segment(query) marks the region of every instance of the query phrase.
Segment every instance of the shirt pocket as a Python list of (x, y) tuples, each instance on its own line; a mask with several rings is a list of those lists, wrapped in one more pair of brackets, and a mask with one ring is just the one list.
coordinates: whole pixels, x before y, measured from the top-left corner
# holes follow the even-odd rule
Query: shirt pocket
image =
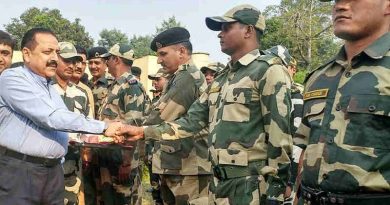
[(346, 133), (344, 139), (344, 144), (381, 149), (390, 149), (390, 96), (376, 95), (354, 95), (350, 97), (346, 111), (345, 119), (349, 121), (346, 128)]
[(310, 128), (310, 133), (309, 144), (317, 143), (319, 140), (321, 133), (325, 107), (326, 103), (326, 99), (316, 99), (314, 100), (305, 101), (304, 103), (303, 114), (303, 123), (308, 125)]
[(234, 88), (227, 92), (225, 99), (225, 103), (223, 106), (222, 120), (224, 121), (239, 122), (248, 122), (250, 118), (250, 105), (252, 97), (252, 89), (250, 88)]
[(182, 161), (181, 163), (182, 156), (180, 153), (182, 149), (181, 142), (181, 140), (176, 140), (172, 141), (159, 141), (155, 142), (155, 150), (159, 150), (161, 151), (160, 155), (161, 167), (163, 169), (181, 169), (182, 167)]

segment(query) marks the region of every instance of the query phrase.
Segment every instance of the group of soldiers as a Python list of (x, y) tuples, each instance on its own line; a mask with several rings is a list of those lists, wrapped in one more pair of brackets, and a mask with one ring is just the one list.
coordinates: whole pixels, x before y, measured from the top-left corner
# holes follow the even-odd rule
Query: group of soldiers
[[(198, 69), (191, 60), (192, 48), (189, 32), (184, 28), (176, 27), (165, 30), (156, 36), (151, 43), (150, 48), (156, 52), (161, 69), (147, 77), (153, 82), (153, 97), (151, 101), (136, 75), (141, 70), (133, 67), (134, 53), (129, 45), (117, 44), (108, 50), (102, 47), (94, 47), (87, 50), (67, 42), (59, 42), (59, 58), (56, 73), (51, 82), (61, 96), (68, 109), (91, 118), (124, 123), (116, 132), (114, 137), (117, 143), (108, 145), (83, 145), (80, 134), (71, 132), (69, 147), (63, 163), (65, 183), (65, 204), (142, 204), (141, 161), (145, 162), (149, 170), (154, 204), (320, 204), (390, 204), (389, 166), (390, 108), (390, 50), (390, 0), (341, 0), (335, 1), (332, 14), (335, 35), (345, 40), (345, 44), (334, 58), (309, 74), (305, 80), (305, 88), (292, 80), (297, 70), (297, 61), (289, 54), (288, 49), (280, 45), (264, 50), (260, 50), (260, 40), (265, 30), (265, 19), (258, 9), (250, 5), (236, 6), (221, 16), (206, 17), (206, 27), (219, 33), (221, 50), (232, 58), (225, 67), (222, 63), (213, 63)], [(8, 34), (0, 31), (0, 70), (10, 67), (14, 42)], [(87, 63), (92, 76), (91, 80), (86, 79), (84, 73)]]

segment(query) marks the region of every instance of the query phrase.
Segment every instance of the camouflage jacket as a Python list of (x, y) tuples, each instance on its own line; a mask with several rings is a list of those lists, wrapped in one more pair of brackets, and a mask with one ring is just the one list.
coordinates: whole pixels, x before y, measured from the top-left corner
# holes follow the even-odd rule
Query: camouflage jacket
[(94, 99), (92, 91), (87, 85), (81, 82), (80, 81), (77, 85), (76, 83), (77, 87), (78, 87), (86, 93), (87, 95), (89, 111), (88, 117), (93, 118), (95, 118), (95, 110)]
[(92, 78), (89, 84), (92, 86), (90, 87), (92, 91), (95, 105), (95, 114), (97, 119), (98, 117), (98, 112), (102, 104), (103, 99), (107, 96), (108, 88), (110, 85), (114, 80), (112, 76), (107, 73), (104, 76), (100, 78), (94, 83)]
[[(109, 86), (107, 95), (104, 99), (98, 113), (98, 120), (106, 120), (104, 119), (112, 120), (119, 120), (126, 123), (134, 125), (141, 125), (144, 115), (145, 110), (150, 103), (146, 99), (145, 93), (141, 85), (137, 79), (127, 71), (118, 78), (113, 81)], [(121, 160), (123, 164), (131, 164), (132, 169), (138, 167), (139, 163), (139, 142), (133, 150), (122, 150), (122, 158)]]
[(292, 150), (292, 141), (290, 131), (290, 123), (291, 103), (290, 94), (291, 80), (286, 68), (282, 66), (280, 58), (267, 55), (260, 56), (259, 50), (253, 50), (234, 64), (229, 63), (227, 67), (223, 70), (205, 92), (190, 108), (187, 116), (170, 123), (162, 123), (161, 125), (145, 128), (145, 134), (153, 135), (157, 138), (169, 140), (192, 136), (206, 126), (209, 126), (210, 132), (208, 139), (210, 156), (214, 166), (246, 166), (250, 163), (258, 161), (266, 161), (266, 166), (261, 168), (261, 174), (265, 176), (269, 185), (266, 191), (269, 199), (283, 200), (283, 196), (289, 176), (290, 157)]
[[(208, 150), (207, 143), (208, 130), (203, 130), (195, 135), (197, 136), (193, 138), (180, 139), (171, 141), (158, 141), (154, 143), (154, 148), (152, 160), (153, 173), (161, 174), (184, 175), (193, 175), (210, 174), (211, 169), (211, 165), (207, 157)], [(146, 125), (153, 125), (162, 123), (164, 121), (172, 121), (186, 115), (187, 112), (192, 103), (204, 92), (207, 86), (204, 75), (193, 64), (184, 64), (179, 67), (164, 88), (163, 93), (158, 102), (153, 105), (154, 106), (149, 116), (144, 123)], [(146, 138), (152, 137), (146, 135)]]
[(325, 191), (341, 193), (350, 193), (379, 191), (390, 192), (390, 160), (389, 156), (390, 140), (390, 33), (387, 33), (373, 43), (349, 62), (347, 61), (344, 48), (343, 47), (333, 60), (318, 69), (311, 74), (306, 83), (304, 98), (303, 120), (293, 141), (306, 149), (304, 156), (302, 181), (307, 186), (314, 188), (319, 188)]
[(298, 128), (300, 124), (302, 119), (303, 105), (303, 85), (293, 82), (293, 83), (291, 86), (291, 90), (292, 110), (291, 119), (292, 121), (291, 123), (292, 127), (292, 133), (295, 133)]

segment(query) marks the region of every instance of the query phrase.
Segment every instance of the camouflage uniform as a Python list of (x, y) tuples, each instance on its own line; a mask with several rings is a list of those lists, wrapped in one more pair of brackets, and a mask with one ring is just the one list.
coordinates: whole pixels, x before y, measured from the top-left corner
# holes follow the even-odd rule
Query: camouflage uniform
[(209, 126), (210, 132), (208, 139), (209, 149), (209, 157), (213, 164), (214, 178), (210, 187), (210, 204), (260, 204), (260, 187), (264, 185), (265, 179), (269, 186), (261, 192), (266, 192), (268, 199), (283, 201), (283, 196), (288, 178), (290, 160), (289, 156), (292, 150), (292, 141), (290, 133), (290, 113), (291, 109), (290, 92), (291, 80), (286, 70), (279, 58), (268, 55), (261, 55), (257, 49), (246, 54), (234, 64), (229, 63), (227, 67), (223, 70), (200, 98), (194, 102), (188, 111), (188, 115), (173, 122), (145, 128), (145, 137), (167, 140), (175, 140), (179, 138), (191, 137), (205, 127)]
[[(211, 165), (207, 158), (207, 131), (203, 130), (201, 133), (197, 133), (194, 138), (190, 138), (172, 141), (158, 141), (154, 142), (154, 148), (152, 160), (153, 173), (159, 174), (161, 178), (161, 192), (164, 203), (173, 204), (182, 204), (188, 201), (190, 203), (207, 203), (207, 197), (208, 183), (211, 171)], [(146, 120), (144, 124), (149, 125), (159, 124), (164, 121), (171, 121), (186, 115), (186, 113), (191, 104), (203, 93), (207, 86), (203, 75), (191, 62), (183, 65), (179, 66), (178, 70), (172, 75), (167, 85), (164, 87), (163, 94), (158, 102), (154, 106), (149, 116)], [(169, 196), (173, 193), (174, 197)]]
[(100, 78), (94, 83), (92, 78), (90, 81), (91, 88), (95, 102), (95, 110), (96, 118), (98, 118), (98, 112), (102, 104), (103, 99), (107, 96), (108, 88), (114, 80), (112, 76), (110, 74), (106, 73), (105, 76), (103, 76)]
[[(141, 204), (141, 182), (139, 166), (138, 146), (136, 144), (133, 149), (129, 150), (125, 149), (107, 149), (99, 151), (99, 163), (101, 167), (100, 172), (102, 177), (101, 181), (102, 187), (102, 196), (105, 205), (112, 204)], [(126, 72), (110, 85), (107, 96), (103, 101), (102, 105), (99, 111), (98, 117), (101, 121), (105, 119), (112, 120), (118, 120), (135, 125), (140, 125), (146, 108), (148, 103), (145, 99), (146, 99), (144, 91), (137, 79), (128, 72)], [(130, 179), (127, 183), (119, 183), (117, 177), (119, 166), (123, 166), (131, 166), (132, 169)]]
[[(64, 170), (65, 192), (65, 198), (68, 202), (68, 204), (78, 204), (78, 197), (80, 193), (80, 189), (82, 185), (81, 168), (80, 152), (80, 148), (69, 144), (67, 153), (65, 156), (65, 161), (63, 165)], [(69, 83), (65, 91), (53, 79), (53, 86), (61, 96), (65, 104), (69, 110), (87, 116), (89, 112), (88, 102), (87, 97), (85, 92), (74, 84), (73, 83)], [(77, 141), (77, 133), (70, 133), (69, 135), (70, 139)]]
[[(295, 142), (306, 149), (304, 154), (302, 184), (301, 192), (308, 198), (308, 188), (324, 191), (318, 195), (326, 200), (341, 202), (345, 204), (363, 204), (367, 205), (374, 204), (388, 204), (390, 197), (390, 170), (389, 166), (390, 162), (389, 154), (390, 142), (390, 53), (390, 33), (388, 32), (368, 46), (365, 50), (358, 54), (348, 63), (345, 52), (344, 46), (332, 60), (311, 73), (306, 82), (304, 97), (303, 119), (296, 138), (294, 138)], [(368, 198), (376, 198), (376, 200), (368, 200)], [(309, 198), (315, 198), (311, 193)]]
[[(292, 104), (291, 117), (290, 122), (291, 120), (291, 133), (294, 134), (298, 128), (300, 124), (302, 119), (303, 103), (303, 86), (295, 82), (291, 78), (292, 82), (291, 89), (291, 100)], [(290, 202), (294, 201), (296, 193), (297, 188), (298, 187), (294, 186), (298, 173), (298, 166), (300, 157), (302, 149), (294, 144), (293, 149), (293, 154), (291, 160), (291, 165), (290, 169), (291, 175), (289, 181), (289, 185), (292, 191), (290, 196), (292, 196), (285, 200)], [(289, 68), (289, 66), (297, 66), (297, 62), (290, 54), (286, 47), (278, 45), (261, 52), (268, 54), (276, 56), (280, 58), (285, 66)]]
[(95, 117), (95, 110), (94, 99), (92, 91), (87, 85), (81, 82), (75, 85), (80, 88), (82, 90), (87, 94), (88, 106), (89, 112), (88, 117), (93, 118)]

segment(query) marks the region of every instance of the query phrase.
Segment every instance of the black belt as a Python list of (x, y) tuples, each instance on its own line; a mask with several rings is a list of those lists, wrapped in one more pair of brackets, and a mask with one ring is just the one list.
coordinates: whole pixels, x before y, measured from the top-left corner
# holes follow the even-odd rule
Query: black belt
[(14, 151), (2, 146), (0, 146), (0, 155), (8, 156), (13, 158), (28, 162), (32, 163), (39, 164), (43, 165), (47, 167), (53, 167), (61, 163), (61, 158), (53, 159), (45, 158), (41, 157), (37, 157), (28, 155)]
[(301, 184), (300, 189), (301, 187), (301, 196), (307, 201), (312, 203), (309, 204), (316, 205), (341, 205), (345, 204), (364, 205), (373, 204), (377, 205), (388, 204), (390, 197), (390, 193), (366, 193), (358, 192), (360, 193), (342, 194), (338, 194), (324, 191), (308, 187)]

